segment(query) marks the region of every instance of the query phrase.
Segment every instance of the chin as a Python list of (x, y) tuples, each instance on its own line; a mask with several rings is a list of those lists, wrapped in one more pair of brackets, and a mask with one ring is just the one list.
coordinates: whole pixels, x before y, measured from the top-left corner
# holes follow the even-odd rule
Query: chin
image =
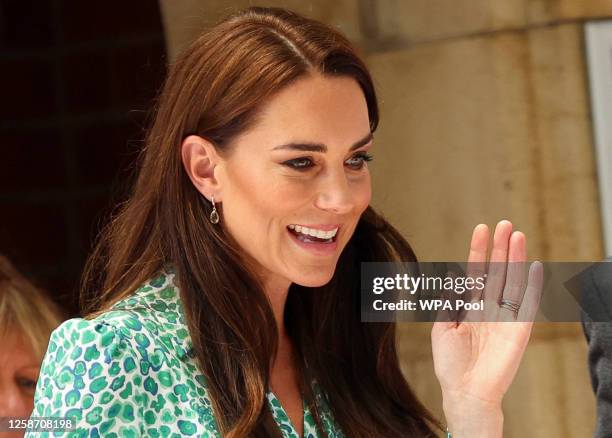
[(293, 280), (293, 283), (306, 287), (320, 287), (326, 285), (332, 278), (335, 272), (333, 271), (326, 273), (318, 273), (311, 275), (302, 275), (297, 278)]

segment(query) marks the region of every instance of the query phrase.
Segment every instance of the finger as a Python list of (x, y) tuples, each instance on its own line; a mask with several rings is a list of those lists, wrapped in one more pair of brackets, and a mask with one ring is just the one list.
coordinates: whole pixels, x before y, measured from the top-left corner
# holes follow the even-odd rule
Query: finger
[(530, 267), (528, 277), (528, 282), (519, 313), (517, 318), (519, 321), (530, 322), (535, 321), (535, 318), (538, 311), (541, 298), (543, 285), (543, 266), (541, 262), (535, 260)]
[(484, 274), (484, 264), (486, 260), (489, 236), (489, 230), (487, 224), (479, 224), (474, 228), (471, 240), (468, 258), (469, 263), (468, 268), (472, 266), (475, 268), (482, 266), (482, 270)]
[[(457, 305), (459, 300), (468, 301), (470, 298), (465, 296), (465, 291), (459, 293), (458, 289), (454, 289), (446, 291), (448, 295), (446, 296), (446, 300), (452, 308), (450, 312), (451, 318), (459, 324), (464, 321), (466, 315), (465, 310), (461, 310), (457, 309)], [(446, 273), (446, 278), (452, 279), (452, 282), (455, 286), (459, 277), (459, 276), (455, 271), (450, 271)]]
[(507, 261), (509, 239), (512, 232), (513, 225), (510, 221), (506, 220), (501, 220), (497, 225), (495, 229), (494, 236), (494, 242), (492, 251), (491, 256), (491, 262), (502, 262), (502, 263)]
[(495, 230), (493, 240), (493, 246), (487, 276), (487, 280), (484, 295), (485, 310), (487, 308), (487, 321), (496, 321), (499, 301), (502, 293), (506, 274), (506, 265), (508, 253), (509, 241), (512, 230), (512, 223), (506, 220), (498, 222)]
[[(483, 278), (486, 271), (486, 263), (489, 235), (489, 230), (487, 225), (483, 224), (479, 224), (474, 228), (471, 241), (466, 272), (466, 277), (474, 279), (479, 278)], [(469, 292), (468, 297), (470, 302), (480, 301), (483, 290), (476, 288)]]
[[(436, 317), (436, 323), (444, 324), (445, 323), (449, 323), (455, 326), (457, 319), (456, 311), (455, 313), (453, 304), (450, 308), (442, 306), (444, 307), (438, 309)], [(454, 291), (449, 291), (443, 290), (441, 294), (441, 298), (445, 304), (447, 302), (453, 303), (454, 296)], [(445, 277), (450, 277), (454, 274), (448, 272)]]
[[(522, 301), (524, 292), (525, 276), (526, 242), (525, 235), (521, 232), (516, 231), (511, 234), (509, 243), (508, 260), (506, 278), (501, 300), (507, 300), (520, 306)], [(510, 309), (504, 307), (500, 307), (500, 321), (515, 321), (517, 316), (516, 312)]]

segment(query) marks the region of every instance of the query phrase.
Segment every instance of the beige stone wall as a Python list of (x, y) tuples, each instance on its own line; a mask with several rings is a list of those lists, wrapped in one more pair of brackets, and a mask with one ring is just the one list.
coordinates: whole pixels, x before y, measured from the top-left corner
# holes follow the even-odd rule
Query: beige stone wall
[(159, 0), (166, 32), (167, 46), (170, 58), (174, 58), (181, 49), (198, 35), (205, 28), (214, 24), (234, 12), (246, 7), (253, 6), (283, 7), (305, 15), (314, 17), (324, 22), (332, 23), (354, 41), (361, 38), (358, 1), (352, 0), (316, 1), (288, 0), (256, 1), (252, 0)]
[[(378, 87), (383, 118), (373, 148), (374, 203), (407, 237), (423, 260), (453, 260), (465, 258), (471, 228), (479, 222), (492, 224), (505, 217), (527, 234), (530, 257), (547, 261), (596, 260), (602, 256), (602, 240), (582, 40), (582, 20), (612, 15), (612, 3), (608, 0), (529, 0), (517, 1), (463, 0), (406, 0), (276, 1), (272, 2), (167, 0), (161, 2), (167, 28), (170, 53), (174, 54), (200, 30), (236, 8), (252, 4), (284, 6), (340, 27), (365, 53)], [(505, 437), (590, 437), (594, 423), (594, 402), (586, 366), (586, 344), (579, 324), (538, 324), (516, 379), (505, 400)], [(400, 349), (406, 375), (428, 407), (441, 416), (439, 388), (433, 374), (429, 336), (430, 325), (405, 324), (400, 327)]]
[[(527, 16), (506, 2), (403, 2), (403, 8), (379, 14), (381, 37), (367, 43), (369, 64), (378, 83), (383, 117), (376, 143), (383, 151), (376, 154), (374, 202), (407, 235), (422, 259), (464, 259), (471, 227), (480, 222), (492, 224), (502, 218), (512, 219), (516, 227), (527, 234), (530, 257), (548, 261), (597, 260), (602, 256), (602, 240), (585, 71), (581, 23), (570, 19), (579, 13), (562, 5), (530, 5)], [(505, 400), (505, 437), (584, 437), (592, 435), (594, 420), (594, 398), (589, 384), (584, 336), (579, 324), (538, 324), (516, 379)], [(430, 326), (403, 325), (400, 339), (406, 372), (421, 397), (441, 415), (439, 389), (433, 374), (428, 336)], [(414, 26), (391, 32), (410, 13)], [(551, 16), (553, 11), (564, 11), (562, 16)], [(546, 25), (535, 22), (548, 17)], [(519, 21), (532, 16), (534, 22)], [(383, 26), (385, 15), (391, 25)]]

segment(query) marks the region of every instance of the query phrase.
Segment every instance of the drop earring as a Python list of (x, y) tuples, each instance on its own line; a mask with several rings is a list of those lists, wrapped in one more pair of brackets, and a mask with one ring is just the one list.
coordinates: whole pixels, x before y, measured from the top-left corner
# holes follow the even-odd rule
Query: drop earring
[(209, 219), (211, 223), (216, 224), (219, 222), (219, 214), (218, 214), (214, 200), (214, 196), (211, 196), (211, 200), (213, 208), (213, 209), (210, 215)]

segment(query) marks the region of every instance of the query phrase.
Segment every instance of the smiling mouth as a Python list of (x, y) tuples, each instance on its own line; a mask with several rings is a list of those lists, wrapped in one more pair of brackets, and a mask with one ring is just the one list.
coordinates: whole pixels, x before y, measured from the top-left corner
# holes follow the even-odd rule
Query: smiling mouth
[(332, 230), (328, 231), (320, 230), (292, 224), (287, 227), (288, 231), (296, 237), (299, 241), (306, 243), (331, 243), (335, 242), (337, 237), (338, 227)]

